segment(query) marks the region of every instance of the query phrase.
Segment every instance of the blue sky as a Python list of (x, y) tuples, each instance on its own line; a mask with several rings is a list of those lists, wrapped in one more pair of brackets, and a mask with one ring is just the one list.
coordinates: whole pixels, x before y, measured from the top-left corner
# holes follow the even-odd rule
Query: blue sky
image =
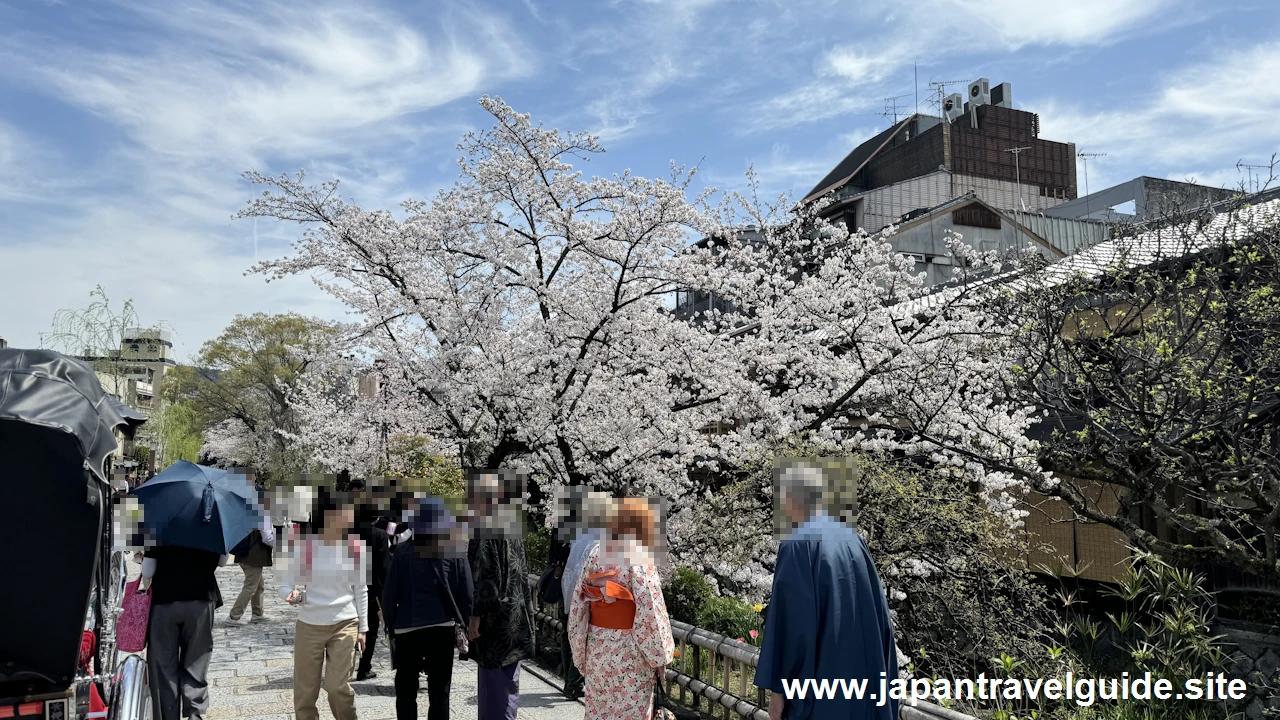
[(917, 63), (922, 100), (929, 80), (987, 78), (1012, 83), (1015, 106), (1041, 114), (1041, 136), (1109, 154), (1088, 167), (1092, 190), (1142, 174), (1234, 186), (1242, 180), (1236, 162), (1261, 163), (1280, 147), (1280, 5), (1272, 2), (1212, 3), (1183, 0), (950, 0), (810, 2), (707, 0), (331, 2), (289, 3), (164, 0), (0, 0), (0, 335), (16, 346), (35, 346), (58, 308), (84, 306), (95, 283), (115, 299), (133, 298), (144, 323), (170, 323), (183, 360), (239, 313), (293, 311), (335, 318), (344, 312), (302, 277), (271, 284), (243, 273), (259, 256), (284, 253), (297, 228), (230, 218), (252, 193), (239, 174), (249, 168), (273, 174), (305, 168), (313, 179), (342, 178), (345, 195), (365, 207), (389, 207), (408, 197), (427, 197), (456, 177), (456, 142), (465, 131), (488, 124), (475, 99), (494, 94), (549, 126), (596, 132), (607, 149), (586, 171), (665, 174), (670, 161), (700, 165), (702, 182), (722, 188), (737, 188), (753, 164), (767, 190), (805, 192), (859, 141), (886, 127), (885, 97), (901, 95), (900, 107), (913, 108), (913, 63)]

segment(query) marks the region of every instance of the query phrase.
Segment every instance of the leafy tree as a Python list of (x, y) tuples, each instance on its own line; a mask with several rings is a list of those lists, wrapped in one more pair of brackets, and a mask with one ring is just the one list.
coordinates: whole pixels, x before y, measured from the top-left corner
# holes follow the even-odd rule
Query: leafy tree
[[(1029, 476), (1031, 483), (1064, 500), (1078, 516), (1119, 529), (1138, 547), (1191, 567), (1220, 566), (1274, 579), (1280, 577), (1280, 231), (1277, 221), (1280, 199), (1167, 222), (1106, 243), (1063, 269), (1052, 268), (1029, 281), (1024, 299), (1035, 320), (1018, 329), (1021, 381), (1010, 388), (1011, 395), (1047, 415), (1040, 429), (1042, 461), (1055, 473), (1051, 481)], [(1096, 500), (1099, 483), (1116, 488), (1114, 510)]]
[(107, 390), (118, 395), (123, 392), (125, 372), (131, 361), (121, 355), (121, 343), (130, 329), (159, 330), (165, 326), (161, 323), (146, 329), (142, 327), (132, 299), (126, 300), (115, 310), (104, 289), (98, 284), (89, 294), (91, 301), (84, 309), (61, 309), (55, 312), (52, 324), (52, 331), (41, 335), (41, 345), (47, 344), (66, 355), (85, 360), (98, 372), (110, 379), (115, 386)]
[(163, 450), (160, 460), (160, 467), (165, 467), (181, 460), (197, 462), (204, 443), (204, 419), (190, 400), (181, 399), (175, 402), (164, 403), (158, 412), (152, 415), (148, 422), (154, 425), (156, 432), (160, 438)]
[(444, 457), (434, 452), (431, 441), (420, 437), (396, 437), (391, 439), (390, 459), (382, 472), (401, 478), (401, 485), (411, 492), (422, 491), (438, 497), (456, 499), (464, 497), (465, 491), (463, 473), (455, 458)]
[[(160, 331), (169, 327), (163, 322), (148, 327), (141, 324), (135, 305), (131, 299), (123, 301), (118, 308), (114, 307), (102, 285), (97, 285), (89, 294), (91, 302), (83, 309), (60, 309), (54, 313), (51, 332), (40, 335), (42, 346), (47, 344), (62, 353), (88, 363), (98, 375), (106, 391), (115, 395), (122, 401), (149, 413), (149, 421), (137, 430), (135, 449), (139, 451), (138, 462), (145, 463), (149, 457), (147, 450), (153, 449), (163, 454), (165, 450), (165, 437), (158, 430), (156, 416), (164, 412), (164, 401), (144, 400), (134, 394), (126, 377), (135, 361), (122, 353), (122, 342), (131, 331)], [(163, 390), (162, 378), (153, 378), (152, 384)]]
[(306, 470), (309, 462), (285, 436), (296, 427), (295, 415), (289, 401), (290, 393), (311, 369), (314, 361), (332, 338), (332, 329), (321, 321), (291, 313), (272, 315), (257, 313), (249, 316), (238, 315), (219, 336), (203, 344), (193, 366), (180, 367), (166, 386), (171, 400), (184, 399), (206, 422), (204, 453), (223, 461), (251, 465), (266, 479), (286, 477)]

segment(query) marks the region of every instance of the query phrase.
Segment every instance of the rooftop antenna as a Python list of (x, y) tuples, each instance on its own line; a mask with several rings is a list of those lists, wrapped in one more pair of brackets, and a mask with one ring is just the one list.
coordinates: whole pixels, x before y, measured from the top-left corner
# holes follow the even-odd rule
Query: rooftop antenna
[(897, 100), (910, 96), (908, 95), (899, 95), (901, 96), (886, 97), (884, 109), (879, 115), (893, 118), (893, 125), (897, 124), (899, 114)]
[(1273, 165), (1256, 165), (1244, 164), (1241, 160), (1236, 166), (1238, 170), (1243, 170), (1247, 173), (1249, 178), (1247, 187), (1253, 192), (1258, 192), (1258, 186), (1261, 182), (1261, 172), (1258, 173), (1256, 181), (1253, 171), (1255, 169), (1261, 170), (1264, 169), (1273, 170)]
[(1087, 159), (1103, 157), (1107, 156), (1105, 152), (1084, 152), (1082, 151), (1077, 153), (1077, 157), (1080, 158), (1083, 164), (1086, 193), (1085, 197), (1086, 201), (1086, 220), (1091, 217), (1090, 203), (1088, 199), (1089, 195), (1087, 171)]
[(945, 80), (943, 81), (929, 81), (928, 85), (932, 88), (930, 103), (937, 109), (940, 114), (945, 116), (943, 109), (947, 93), (946, 88), (952, 85), (959, 85), (968, 84), (970, 80)]
[(913, 85), (915, 104), (915, 113), (919, 115), (919, 98), (918, 75), (918, 63), (913, 62)]
[(1016, 147), (1002, 150), (1005, 152), (1011, 152), (1015, 160), (1015, 178), (1018, 200), (1024, 212), (1028, 212), (1021, 193), (1020, 182), (1020, 172), (1019, 155), (1021, 151), (1032, 149), (1029, 145), (1025, 147)]

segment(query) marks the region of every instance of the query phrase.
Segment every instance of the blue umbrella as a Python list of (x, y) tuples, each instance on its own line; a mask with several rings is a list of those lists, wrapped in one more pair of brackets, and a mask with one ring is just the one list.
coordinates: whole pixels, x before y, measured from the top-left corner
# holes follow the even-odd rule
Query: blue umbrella
[(224, 470), (178, 461), (133, 491), (143, 508), (143, 527), (149, 530), (157, 544), (190, 548), (225, 554), (260, 525), (263, 516), (255, 488), (249, 483), (245, 475), (231, 474)]

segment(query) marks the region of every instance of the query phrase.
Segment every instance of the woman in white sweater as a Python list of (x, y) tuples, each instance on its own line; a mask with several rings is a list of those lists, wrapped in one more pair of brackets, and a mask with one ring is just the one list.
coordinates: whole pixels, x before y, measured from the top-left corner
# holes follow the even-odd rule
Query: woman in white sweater
[(280, 569), (280, 596), (299, 609), (294, 641), (294, 703), (296, 720), (318, 720), (317, 702), (322, 676), (329, 704), (336, 720), (355, 720), (355, 695), (350, 682), (356, 648), (363, 650), (368, 624), (369, 551), (351, 530), (354, 522), (354, 509), (351, 501), (343, 495), (322, 488), (317, 495), (312, 515), (316, 534), (304, 536), (292, 546)]

